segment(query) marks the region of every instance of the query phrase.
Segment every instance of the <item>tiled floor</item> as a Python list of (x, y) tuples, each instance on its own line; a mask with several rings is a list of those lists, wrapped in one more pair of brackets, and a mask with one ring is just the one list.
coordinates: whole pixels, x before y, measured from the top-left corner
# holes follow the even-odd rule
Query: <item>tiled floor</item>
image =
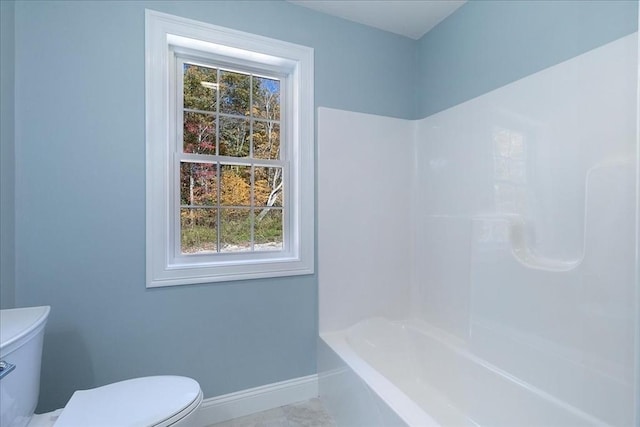
[(316, 398), (308, 401), (281, 407), (238, 418), (213, 425), (209, 427), (335, 427), (335, 424), (323, 406), (320, 400)]

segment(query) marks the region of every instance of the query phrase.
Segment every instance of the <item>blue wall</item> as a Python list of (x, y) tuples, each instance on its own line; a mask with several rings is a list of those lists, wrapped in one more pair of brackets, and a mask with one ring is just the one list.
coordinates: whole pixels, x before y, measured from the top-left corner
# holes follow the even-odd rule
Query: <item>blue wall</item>
[(285, 2), (16, 2), (15, 32), (16, 96), (16, 302), (18, 306), (48, 304), (53, 308), (45, 340), (40, 411), (62, 406), (75, 389), (91, 387), (131, 377), (156, 374), (178, 374), (196, 377), (208, 397), (316, 373), (317, 278), (312, 276), (145, 290), (145, 187), (144, 8), (148, 8), (315, 47), (316, 105), (401, 117), (411, 116), (411, 85), (414, 41), (320, 14)]
[(416, 54), (417, 66), (417, 76), (415, 96), (415, 118), (422, 118), (483, 94), (526, 76), (622, 37), (638, 30), (638, 1), (482, 1), (474, 0), (467, 3), (428, 33), (419, 41)]
[[(316, 105), (403, 118), (420, 118), (483, 93), (632, 32), (637, 25), (637, 3), (565, 3), (538, 2), (535, 8), (525, 2), (469, 2), (418, 42), (331, 17), (284, 2), (168, 2), (16, 2), (13, 27), (13, 3), (2, 1), (2, 305), (13, 298), (13, 270), (3, 266), (12, 264), (15, 245), (15, 302), (18, 306), (48, 304), (53, 308), (45, 340), (40, 411), (62, 406), (73, 391), (140, 375), (175, 374), (192, 376), (200, 382), (207, 397), (315, 373), (317, 325), (317, 276), (313, 276), (145, 290), (144, 7), (315, 47)], [(4, 161), (13, 157), (13, 105), (15, 100), (15, 163)]]
[(15, 168), (14, 155), (15, 145), (14, 120), (14, 3), (1, 1), (0, 6), (0, 164), (0, 303), (0, 308), (10, 308), (14, 306), (15, 298), (15, 258), (14, 254), (15, 234)]

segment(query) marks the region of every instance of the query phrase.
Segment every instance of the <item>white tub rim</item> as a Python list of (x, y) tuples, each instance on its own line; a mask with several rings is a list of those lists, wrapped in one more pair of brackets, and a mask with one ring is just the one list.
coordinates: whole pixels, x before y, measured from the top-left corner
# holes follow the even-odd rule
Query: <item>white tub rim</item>
[(380, 398), (409, 426), (433, 427), (443, 427), (437, 421), (426, 412), (400, 389), (388, 379), (362, 359), (354, 350), (347, 340), (348, 330), (332, 332), (320, 333), (320, 337), (367, 385), (376, 395)]

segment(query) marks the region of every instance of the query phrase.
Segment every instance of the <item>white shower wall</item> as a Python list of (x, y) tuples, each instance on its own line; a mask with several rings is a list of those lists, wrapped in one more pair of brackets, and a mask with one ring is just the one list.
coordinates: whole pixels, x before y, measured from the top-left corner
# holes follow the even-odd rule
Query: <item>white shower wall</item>
[(638, 46), (636, 33), (421, 121), (415, 150), (419, 167), (416, 197), (417, 226), (416, 253), (413, 315), (463, 339), (475, 355), (578, 409), (612, 425), (633, 425), (635, 317), (637, 313), (635, 266), (636, 228), (636, 108)]
[(425, 119), (410, 121), (321, 108), (318, 113), (319, 169), (319, 253), (320, 333), (344, 329), (365, 318), (417, 319), (434, 326), (466, 346), (475, 355), (573, 409), (610, 425), (633, 425), (637, 326), (638, 294), (636, 249), (638, 245), (637, 194), (638, 41), (635, 33)]
[(322, 313), (319, 317), (319, 331), (340, 330), (364, 318), (376, 316), (398, 319), (405, 318), (409, 301), (412, 263), (411, 258), (413, 229), (411, 223), (412, 148), (413, 128), (411, 121), (323, 108), (318, 109), (318, 175), (318, 236), (319, 260), (323, 265), (319, 271), (319, 279), (323, 284), (319, 291), (319, 304)]

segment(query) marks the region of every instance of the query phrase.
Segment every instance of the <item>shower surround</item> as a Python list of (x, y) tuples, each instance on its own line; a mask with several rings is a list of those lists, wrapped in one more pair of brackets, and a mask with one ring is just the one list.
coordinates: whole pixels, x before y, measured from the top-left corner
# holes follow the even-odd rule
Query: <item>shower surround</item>
[(319, 365), (320, 393), (339, 425), (463, 425), (476, 426), (592, 425), (637, 426), (638, 296), (638, 35), (634, 33), (422, 120), (411, 121), (322, 108), (318, 112)]

